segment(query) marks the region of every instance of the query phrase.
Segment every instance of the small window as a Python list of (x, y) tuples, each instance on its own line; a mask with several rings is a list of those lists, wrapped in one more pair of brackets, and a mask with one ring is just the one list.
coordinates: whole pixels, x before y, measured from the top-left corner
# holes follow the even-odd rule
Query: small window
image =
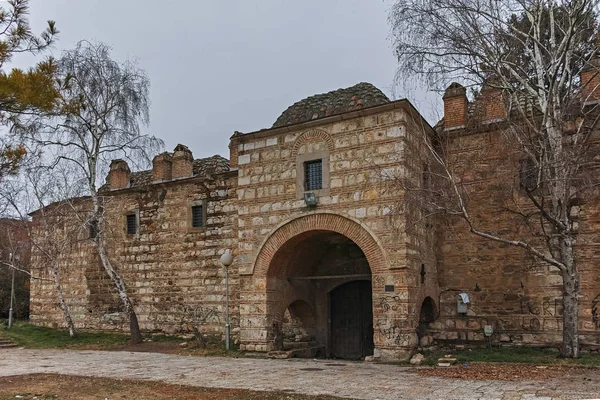
[(204, 222), (203, 205), (195, 205), (191, 207), (192, 228), (199, 228), (204, 226)]
[(127, 234), (128, 234), (132, 235), (137, 233), (137, 216), (134, 212), (134, 214), (130, 214), (126, 215), (126, 224)]
[(423, 189), (427, 191), (430, 187), (430, 172), (429, 167), (428, 165), (424, 165), (423, 169), (422, 178)]
[(310, 161), (306, 161), (304, 164), (305, 180), (305, 190), (309, 191), (322, 189), (323, 178), (322, 177), (322, 160), (314, 160)]
[(520, 186), (526, 190), (531, 191), (537, 188), (538, 184), (538, 169), (534, 161), (534, 160), (528, 158), (520, 160), (519, 165), (519, 170)]
[(91, 220), (89, 223), (89, 236), (91, 239), (95, 239), (98, 235), (98, 221), (96, 220)]

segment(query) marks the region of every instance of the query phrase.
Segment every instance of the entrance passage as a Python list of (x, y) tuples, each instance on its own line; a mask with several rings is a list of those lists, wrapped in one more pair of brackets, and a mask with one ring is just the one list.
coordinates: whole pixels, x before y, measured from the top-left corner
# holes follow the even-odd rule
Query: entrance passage
[(330, 295), (331, 339), (332, 348), (331, 353), (332, 357), (353, 360), (357, 360), (373, 354), (374, 348), (373, 333), (372, 290), (370, 281), (354, 281), (342, 285), (332, 291)]
[(294, 357), (314, 357), (318, 355), (342, 359), (360, 359), (373, 353), (373, 320), (370, 266), (361, 248), (347, 237), (336, 232), (324, 230), (311, 230), (295, 236), (280, 246), (272, 259), (267, 282), (271, 299), (269, 303), (274, 311), (272, 320), (273, 332), (270, 337), (273, 349), (292, 352)]

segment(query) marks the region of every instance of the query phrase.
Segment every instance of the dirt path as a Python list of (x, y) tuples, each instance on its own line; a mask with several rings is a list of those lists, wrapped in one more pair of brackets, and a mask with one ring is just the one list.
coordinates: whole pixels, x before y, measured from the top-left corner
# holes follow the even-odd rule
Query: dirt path
[(19, 375), (35, 373), (53, 373), (84, 376), (156, 381), (194, 386), (213, 388), (247, 389), (272, 391), (279, 390), (316, 395), (329, 395), (352, 398), (369, 399), (483, 399), (487, 400), (582, 399), (600, 398), (600, 378), (597, 370), (567, 370), (564, 376), (556, 377), (543, 381), (530, 381), (462, 380), (418, 375), (409, 368), (380, 364), (303, 360), (289, 360), (241, 359), (210, 357), (190, 357), (166, 354), (121, 352), (11, 349), (0, 352), (0, 376)]

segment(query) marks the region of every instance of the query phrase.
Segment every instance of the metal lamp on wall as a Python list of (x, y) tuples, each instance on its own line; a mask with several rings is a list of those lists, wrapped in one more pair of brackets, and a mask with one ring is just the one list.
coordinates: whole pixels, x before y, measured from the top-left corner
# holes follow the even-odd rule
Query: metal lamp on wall
[(304, 194), (304, 198), (305, 204), (309, 207), (316, 207), (318, 202), (318, 198), (315, 192), (307, 192), (305, 193)]
[(225, 252), (220, 258), (221, 264), (225, 267), (226, 277), (226, 317), (225, 332), (226, 350), (230, 350), (230, 335), (229, 312), (229, 268), (233, 262), (233, 257), (229, 250), (225, 250)]

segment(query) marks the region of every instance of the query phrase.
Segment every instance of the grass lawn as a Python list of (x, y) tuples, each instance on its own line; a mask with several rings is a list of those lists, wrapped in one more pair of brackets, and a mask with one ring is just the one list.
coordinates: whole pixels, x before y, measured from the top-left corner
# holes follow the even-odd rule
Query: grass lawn
[[(78, 332), (74, 338), (70, 338), (67, 331), (35, 326), (25, 322), (19, 321), (9, 330), (0, 325), (0, 337), (5, 337), (11, 339), (19, 345), (28, 348), (60, 348), (102, 350), (113, 350), (155, 352), (186, 355), (244, 357), (245, 353), (238, 351), (235, 345), (231, 351), (224, 350), (224, 342), (211, 340), (205, 348), (198, 347), (193, 339), (187, 341), (190, 345), (184, 348), (179, 345), (187, 340), (177, 337), (161, 335), (147, 336), (143, 343), (134, 345), (129, 344), (129, 336), (122, 334)], [(486, 348), (470, 349), (455, 351), (441, 350), (424, 352), (426, 359), (425, 365), (436, 365), (439, 358), (446, 354), (451, 354), (456, 358), (459, 365), (479, 362), (498, 363), (522, 363), (540, 365), (550, 365), (600, 367), (600, 353), (586, 353), (576, 360), (558, 358), (559, 352), (555, 349), (549, 349), (518, 347), (495, 347), (491, 349)], [(390, 364), (409, 365), (407, 361), (399, 361)]]
[(97, 333), (76, 332), (75, 337), (71, 338), (66, 330), (61, 330), (37, 326), (21, 321), (17, 321), (10, 330), (5, 327), (0, 328), (0, 337), (8, 338), (15, 342), (19, 345), (28, 348), (87, 348), (91, 346), (102, 347), (127, 343), (129, 339), (128, 335), (119, 334)]
[(457, 351), (436, 351), (423, 353), (426, 358), (426, 365), (436, 365), (439, 358), (446, 354), (450, 354), (457, 359), (457, 364), (464, 364), (480, 362), (495, 363), (522, 363), (540, 365), (554, 365), (573, 366), (600, 367), (600, 354), (596, 353), (583, 353), (579, 359), (565, 359), (559, 358), (559, 353), (558, 349), (546, 348), (508, 347), (495, 347), (491, 349), (487, 348), (469, 349)]
[[(198, 347), (194, 339), (188, 340), (179, 337), (163, 335), (146, 335), (143, 343), (133, 345), (129, 343), (129, 335), (110, 333), (100, 333), (76, 332), (75, 337), (71, 338), (66, 330), (62, 330), (37, 326), (18, 320), (9, 331), (5, 326), (0, 325), (0, 336), (10, 339), (22, 347), (33, 349), (55, 348), (64, 349), (111, 350), (150, 352), (205, 356), (223, 356), (236, 357), (245, 356), (243, 352), (238, 351), (238, 346), (232, 344), (232, 348), (229, 352), (224, 349), (224, 343), (217, 340), (209, 340), (206, 347)], [(179, 345), (186, 341), (189, 345), (185, 348)]]

